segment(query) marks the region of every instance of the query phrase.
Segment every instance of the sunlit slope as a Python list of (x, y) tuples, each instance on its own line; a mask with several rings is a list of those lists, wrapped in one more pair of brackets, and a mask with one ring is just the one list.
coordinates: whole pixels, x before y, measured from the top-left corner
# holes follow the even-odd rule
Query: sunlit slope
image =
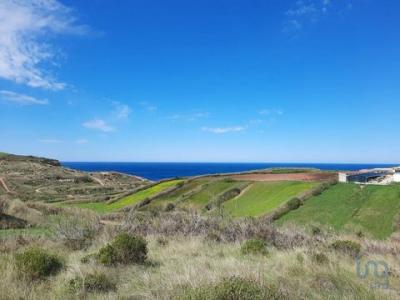
[(337, 230), (343, 230), (360, 231), (363, 233), (369, 234), (376, 238), (382, 239), (388, 237), (395, 229), (398, 215), (400, 211), (400, 185), (380, 186), (361, 186), (354, 184), (337, 184), (318, 196), (310, 198), (303, 206), (296, 210), (290, 212), (277, 221), (278, 225), (288, 222), (292, 222), (305, 225), (307, 224), (318, 223), (331, 227)]
[(237, 217), (252, 216), (259, 216), (264, 215), (276, 209), (292, 198), (301, 194), (317, 185), (317, 183), (311, 182), (255, 182), (250, 186), (239, 196), (224, 203), (223, 208), (230, 214)]
[(225, 193), (233, 189), (243, 189), (249, 182), (236, 181), (228, 179), (200, 178), (186, 183), (183, 187), (172, 193), (154, 200), (148, 207), (149, 208), (159, 206), (165, 207), (169, 202), (180, 207), (195, 209), (202, 209), (214, 201), (216, 201)]
[(162, 192), (179, 184), (183, 180), (173, 180), (169, 181), (165, 181), (153, 186), (128, 196), (110, 204), (104, 202), (88, 203), (84, 203), (76, 204), (77, 207), (91, 209), (96, 211), (100, 213), (108, 213), (117, 211), (125, 207), (134, 205), (147, 198), (152, 197)]

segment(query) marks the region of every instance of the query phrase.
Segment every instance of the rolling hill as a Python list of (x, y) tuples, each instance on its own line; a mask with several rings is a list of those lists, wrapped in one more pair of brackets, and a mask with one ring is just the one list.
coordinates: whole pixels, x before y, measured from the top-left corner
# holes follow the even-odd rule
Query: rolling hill
[(311, 198), (302, 206), (298, 209), (290, 212), (279, 219), (276, 223), (281, 224), (290, 222), (303, 225), (310, 224), (321, 224), (339, 231), (358, 231), (371, 235), (375, 238), (384, 239), (391, 235), (398, 227), (400, 208), (400, 185), (378, 186), (372, 185), (362, 186), (354, 184), (337, 184), (320, 195)]

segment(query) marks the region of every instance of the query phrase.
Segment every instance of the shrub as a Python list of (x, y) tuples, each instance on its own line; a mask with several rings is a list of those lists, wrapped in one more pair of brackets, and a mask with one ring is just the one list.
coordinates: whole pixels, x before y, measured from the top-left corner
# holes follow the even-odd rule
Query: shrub
[(87, 264), (91, 262), (94, 262), (95, 261), (97, 257), (96, 253), (90, 253), (92, 254), (88, 254), (81, 258), (81, 260), (80, 260), (82, 264)]
[(311, 231), (312, 235), (317, 236), (315, 235), (320, 235), (322, 233), (322, 229), (321, 231), (320, 227), (314, 226), (312, 226)]
[(276, 299), (280, 298), (276, 290), (263, 284), (261, 284), (253, 280), (245, 279), (237, 277), (232, 277), (230, 278), (224, 279), (220, 282), (214, 285), (191, 290), (187, 290), (181, 299), (202, 300), (253, 300)]
[(94, 292), (105, 293), (116, 290), (116, 284), (111, 280), (110, 280), (108, 276), (102, 273), (95, 273), (91, 274), (88, 274), (84, 279), (80, 278), (76, 278), (71, 280), (69, 284), (71, 290), (75, 291), (83, 289), (85, 292), (94, 293)]
[(184, 183), (186, 182), (183, 181), (179, 182), (176, 186), (177, 188), (181, 188), (186, 184)]
[(353, 241), (347, 240), (338, 240), (331, 244), (331, 247), (337, 251), (347, 254), (353, 257), (358, 257), (361, 251), (361, 245), (358, 243)]
[(125, 264), (140, 263), (144, 263), (147, 257), (147, 242), (143, 238), (129, 235), (125, 233), (122, 233), (117, 236), (112, 243), (99, 250), (98, 259), (99, 262), (105, 265)]
[(246, 241), (245, 241), (243, 245), (241, 247), (241, 253), (245, 255), (254, 254), (268, 255), (268, 252), (266, 248), (266, 244), (263, 240), (257, 239), (251, 239)]
[(323, 253), (314, 253), (312, 256), (312, 260), (316, 262), (318, 264), (327, 264), (329, 261), (328, 257)]
[(62, 261), (56, 256), (47, 252), (40, 248), (33, 247), (15, 255), (15, 261), (18, 272), (25, 276), (29, 279), (34, 280), (42, 279), (51, 275), (53, 275), (59, 272), (63, 266)]
[(209, 230), (207, 233), (206, 238), (208, 240), (217, 242), (221, 242), (221, 238), (217, 231), (213, 230)]
[(98, 255), (97, 259), (99, 263), (103, 264), (108, 266), (117, 264), (119, 261), (118, 255), (115, 249), (110, 245), (106, 245), (106, 246), (100, 249)]
[(84, 249), (90, 246), (97, 233), (101, 230), (101, 225), (98, 217), (90, 214), (73, 214), (60, 218), (54, 229), (55, 235), (58, 239), (62, 241), (67, 248), (74, 250), (79, 250)]
[(83, 183), (91, 183), (95, 181), (89, 176), (81, 176), (79, 177), (75, 177), (74, 179), (74, 183), (78, 183), (76, 184)]
[(174, 210), (175, 208), (175, 204), (171, 203), (168, 203), (165, 207), (165, 212), (169, 212)]
[(289, 210), (293, 210), (298, 209), (301, 205), (302, 203), (300, 199), (296, 197), (291, 199), (287, 202), (287, 204), (286, 205)]
[(157, 244), (161, 246), (167, 246), (169, 242), (165, 237), (158, 237), (157, 240)]

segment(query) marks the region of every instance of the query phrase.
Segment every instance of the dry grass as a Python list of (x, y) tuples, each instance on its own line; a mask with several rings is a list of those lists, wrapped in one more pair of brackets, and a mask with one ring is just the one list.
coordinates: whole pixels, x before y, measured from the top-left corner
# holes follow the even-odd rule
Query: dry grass
[[(263, 236), (268, 246), (268, 255), (242, 255), (240, 250), (243, 240), (266, 230), (266, 225), (257, 229), (255, 223), (243, 221), (233, 226), (244, 230), (233, 239), (217, 242), (208, 239), (207, 231), (193, 229), (193, 224), (185, 224), (180, 226), (189, 226), (190, 230), (184, 230), (160, 234), (155, 230), (165, 227), (154, 227), (145, 234), (148, 244), (148, 262), (141, 265), (110, 267), (99, 266), (94, 260), (83, 264), (81, 259), (89, 254), (94, 253), (109, 242), (121, 229), (114, 226), (99, 228), (96, 236), (87, 250), (71, 251), (60, 240), (41, 237), (21, 240), (16, 237), (11, 237), (0, 242), (0, 291), (8, 291), (0, 295), (1, 299), (175, 299), (191, 290), (216, 284), (222, 280), (234, 276), (244, 278), (274, 286), (283, 298), (298, 299), (398, 299), (400, 295), (400, 273), (398, 249), (400, 243), (396, 238), (386, 241), (372, 241), (351, 236), (338, 236), (324, 232), (314, 236), (308, 234), (295, 228), (271, 229), (273, 234)], [(67, 267), (61, 273), (44, 281), (33, 283), (26, 282), (20, 279), (15, 269), (14, 252), (31, 245), (39, 245), (44, 248), (49, 248), (65, 259)], [(355, 260), (349, 256), (336, 251), (328, 246), (337, 239), (358, 241), (362, 246), (363, 263), (371, 259), (384, 261), (390, 266), (389, 281), (390, 289), (370, 288), (376, 279), (372, 276), (364, 279), (357, 277)], [(116, 283), (116, 292), (92, 293), (81, 289), (71, 291), (70, 280), (78, 278), (83, 280), (90, 274), (105, 274)], [(175, 224), (172, 220), (164, 220), (171, 215), (166, 214), (152, 220), (152, 223), (163, 222)], [(327, 260), (315, 259), (316, 254), (324, 253)], [(196, 216), (193, 220), (196, 224), (206, 224)], [(280, 241), (277, 248), (271, 241)], [(207, 222), (219, 223), (215, 220)], [(223, 231), (218, 232), (223, 236)]]

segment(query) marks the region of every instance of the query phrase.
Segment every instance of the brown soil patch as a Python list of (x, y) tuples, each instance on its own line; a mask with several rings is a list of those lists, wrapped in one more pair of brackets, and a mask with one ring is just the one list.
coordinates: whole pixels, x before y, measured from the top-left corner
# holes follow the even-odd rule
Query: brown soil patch
[(328, 173), (289, 173), (287, 174), (242, 174), (230, 176), (230, 178), (237, 180), (246, 181), (246, 180), (251, 181), (269, 182), (278, 181), (321, 181), (334, 179), (336, 176), (336, 174)]

